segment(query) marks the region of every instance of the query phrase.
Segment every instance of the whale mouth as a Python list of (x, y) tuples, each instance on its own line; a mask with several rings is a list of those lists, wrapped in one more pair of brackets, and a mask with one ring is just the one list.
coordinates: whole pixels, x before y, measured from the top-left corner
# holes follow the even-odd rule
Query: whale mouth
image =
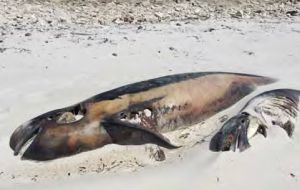
[(20, 147), (17, 151), (17, 149), (14, 151), (14, 155), (20, 155), (22, 158), (27, 149), (31, 146), (34, 141), (34, 140), (37, 136), (38, 134), (36, 133), (34, 134), (32, 134), (34, 135), (21, 146)]
[(29, 146), (31, 145), (33, 141), (36, 137), (41, 129), (41, 125), (42, 126), (44, 122), (42, 121), (31, 120), (31, 121), (25, 123), (20, 126), (15, 130), (10, 139), (10, 146), (14, 151), (14, 155), (17, 155), (22, 152), (24, 153)]

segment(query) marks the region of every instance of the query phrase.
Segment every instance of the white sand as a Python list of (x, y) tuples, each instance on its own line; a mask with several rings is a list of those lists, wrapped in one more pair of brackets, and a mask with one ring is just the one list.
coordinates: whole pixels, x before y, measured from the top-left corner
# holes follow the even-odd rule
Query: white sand
[[(97, 29), (81, 29), (44, 32), (32, 32), (32, 36), (24, 37), (24, 31), (17, 31), (6, 37), (0, 48), (9, 48), (0, 55), (0, 189), (85, 189), (188, 189), (192, 190), (205, 189), (299, 189), (300, 163), (300, 124), (297, 125), (293, 139), (289, 139), (283, 130), (275, 128), (270, 129), (268, 139), (258, 136), (251, 141), (252, 147), (244, 153), (213, 153), (208, 150), (208, 137), (206, 142), (193, 146), (196, 142), (220, 127), (219, 117), (238, 110), (246, 100), (264, 90), (282, 87), (300, 89), (299, 77), (300, 43), (300, 22), (288, 23), (271, 22), (273, 23), (239, 22), (230, 20), (225, 22), (206, 22), (177, 25), (146, 25), (141, 31), (134, 26), (108, 27)], [(240, 72), (277, 77), (282, 81), (275, 84), (261, 88), (231, 108), (203, 123), (185, 130), (167, 134), (174, 142), (183, 143), (187, 147), (177, 150), (165, 150), (167, 161), (157, 162), (149, 157), (149, 145), (128, 147), (112, 145), (93, 151), (45, 163), (28, 161), (21, 161), (19, 157), (14, 157), (12, 150), (8, 147), (9, 136), (18, 125), (39, 114), (57, 108), (67, 106), (109, 89), (134, 82), (170, 74), (197, 71), (217, 71)], [(187, 133), (191, 134), (185, 139), (178, 137)], [(210, 28), (215, 28), (213, 32), (206, 32)], [(58, 39), (54, 36), (58, 34), (63, 34)], [(90, 35), (78, 35), (78, 33), (84, 33)], [(117, 52), (117, 57), (111, 54)], [(170, 51), (170, 47), (176, 48)]]

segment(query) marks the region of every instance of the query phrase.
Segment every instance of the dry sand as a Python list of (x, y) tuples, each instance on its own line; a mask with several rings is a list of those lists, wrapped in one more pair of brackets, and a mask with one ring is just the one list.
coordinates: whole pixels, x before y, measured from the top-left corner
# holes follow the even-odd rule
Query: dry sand
[(81, 26), (104, 26), (114, 24), (133, 24), (156, 23), (167, 23), (171, 21), (184, 21), (198, 20), (202, 21), (209, 20), (221, 20), (230, 18), (237, 19), (257, 19), (262, 20), (267, 19), (294, 20), (294, 17), (300, 16), (300, 0), (0, 0), (0, 29), (7, 31), (14, 29), (18, 30), (31, 29), (35, 29), (42, 31), (53, 29), (63, 29)]
[[(222, 21), (213, 19), (202, 21), (179, 21), (161, 24), (144, 23), (139, 25), (83, 26), (74, 25), (65, 29), (52, 28), (42, 31), (31, 27), (22, 29), (6, 28), (1, 31), (6, 34), (0, 36), (0, 178), (0, 189), (101, 189), (189, 189), (193, 190), (204, 189), (300, 189), (300, 132), (298, 123), (293, 139), (289, 139), (283, 130), (275, 128), (270, 129), (268, 139), (258, 136), (251, 140), (252, 148), (242, 153), (235, 152), (215, 153), (208, 151), (209, 138), (221, 125), (222, 118), (236, 112), (250, 98), (262, 91), (281, 87), (300, 89), (299, 79), (300, 41), (300, 20), (297, 16), (292, 19), (250, 20), (243, 21), (229, 18)], [(186, 146), (177, 150), (163, 149), (167, 160), (157, 161), (153, 155), (157, 149), (155, 145), (132, 146), (109, 145), (104, 148), (69, 157), (47, 162), (22, 161), (19, 157), (15, 157), (8, 145), (10, 135), (19, 124), (41, 113), (57, 108), (67, 106), (99, 93), (125, 84), (170, 74), (198, 71), (220, 71), (250, 73), (274, 77), (280, 79), (278, 83), (262, 87), (235, 105), (200, 124), (181, 130), (166, 134), (172, 141)]]

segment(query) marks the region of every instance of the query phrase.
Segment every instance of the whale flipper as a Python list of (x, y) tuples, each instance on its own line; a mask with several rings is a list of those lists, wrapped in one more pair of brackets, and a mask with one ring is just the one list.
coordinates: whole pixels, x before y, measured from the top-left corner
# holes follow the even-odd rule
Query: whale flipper
[(123, 145), (139, 145), (147, 143), (151, 143), (168, 148), (179, 148), (179, 146), (174, 145), (165, 137), (161, 134), (155, 131), (140, 126), (140, 125), (127, 122), (116, 119), (106, 119), (101, 123), (107, 132), (110, 136), (112, 140), (112, 143)]

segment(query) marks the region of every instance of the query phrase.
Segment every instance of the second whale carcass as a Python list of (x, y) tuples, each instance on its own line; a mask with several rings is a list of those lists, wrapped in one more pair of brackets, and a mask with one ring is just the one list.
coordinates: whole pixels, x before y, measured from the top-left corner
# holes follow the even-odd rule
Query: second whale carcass
[(235, 151), (238, 147), (239, 151), (243, 151), (250, 147), (249, 140), (257, 134), (261, 134), (267, 138), (267, 129), (271, 127), (280, 127), (285, 130), (288, 136), (292, 137), (294, 131), (297, 118), (299, 114), (299, 101), (300, 91), (291, 89), (276, 89), (259, 94), (250, 100), (238, 114), (229, 119), (212, 139), (210, 145), (210, 149), (214, 151), (227, 151), (231, 150)]
[(167, 76), (131, 84), (102, 93), (72, 106), (51, 111), (36, 117), (23, 124), (15, 130), (10, 139), (10, 147), (14, 150), (14, 154), (17, 155), (21, 153), (23, 158), (35, 160), (49, 160), (82, 152), (95, 149), (111, 143), (126, 145), (135, 145), (148, 143), (152, 143), (171, 148), (177, 148), (168, 139), (163, 136), (164, 132), (170, 131), (192, 125), (199, 122), (232, 105), (245, 96), (252, 92), (257, 86), (269, 84), (275, 81), (271, 78), (253, 75), (233, 73), (215, 72), (207, 72), (203, 73), (190, 73)]

